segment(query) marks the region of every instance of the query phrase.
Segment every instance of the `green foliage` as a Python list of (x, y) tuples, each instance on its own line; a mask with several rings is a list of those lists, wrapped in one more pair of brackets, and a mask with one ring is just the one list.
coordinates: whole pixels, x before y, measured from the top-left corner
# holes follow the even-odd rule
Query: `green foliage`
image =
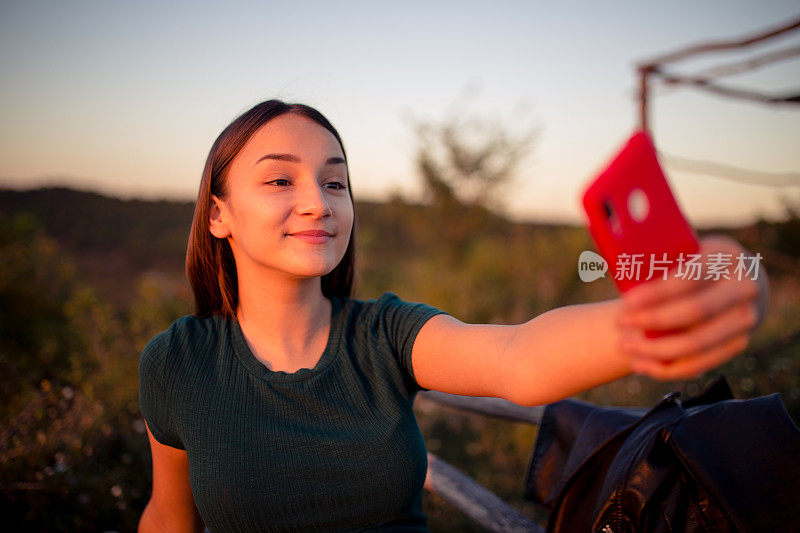
[[(70, 214), (105, 201), (72, 193), (57, 201), (47, 189), (48, 204), (35, 191), (16, 197), (13, 215), (0, 219), (0, 390), (5, 401), (0, 406), (0, 508), (6, 529), (54, 531), (134, 531), (151, 489), (149, 445), (138, 408), (138, 357), (145, 343), (178, 317), (191, 312), (191, 299), (183, 263), (191, 204), (141, 203), (137, 207), (109, 199), (112, 210), (82, 211), (87, 233), (78, 236), (66, 228), (52, 233), (44, 210), (57, 206)], [(515, 223), (483, 207), (461, 207), (455, 219), (436, 206), (415, 205), (397, 198), (385, 204), (357, 202), (358, 297), (372, 298), (389, 289), (407, 300), (428, 302), (467, 322), (521, 323), (554, 307), (617, 297), (611, 280), (581, 283), (576, 272), (580, 251), (593, 248), (587, 232), (581, 228)], [(763, 256), (772, 286), (772, 306), (747, 352), (716, 371), (726, 374), (738, 398), (747, 398), (778, 392), (795, 420), (800, 418), (800, 345), (769, 346), (796, 328), (800, 306), (800, 269), (792, 259), (791, 245), (782, 239), (795, 220), (784, 221), (724, 231)], [(545, 514), (521, 500), (522, 478), (535, 436), (535, 428), (463, 414), (420, 402), (415, 407), (428, 448), (539, 522)], [(712, 375), (694, 381), (665, 383), (632, 376), (579, 395), (597, 404), (650, 406), (672, 389), (694, 395)], [(433, 531), (479, 531), (466, 518), (436, 497), (427, 493), (423, 503)], [(125, 220), (114, 243), (103, 226), (118, 213), (127, 213)], [(148, 233), (165, 253), (128, 254), (126, 247), (145, 246)], [(156, 236), (157, 232), (182, 235), (182, 242), (173, 243)], [(158, 230), (150, 226), (149, 216), (165, 225)]]
[(122, 356), (127, 340), (107, 305), (98, 300), (92, 288), (76, 281), (73, 264), (60, 250), (58, 245), (41, 231), (33, 215), (19, 214), (0, 223), (0, 251), (6, 260), (0, 264), (0, 360), (4, 401), (0, 422), (0, 506), (7, 529), (61, 531), (117, 529), (119, 524), (134, 523), (145, 493), (138, 481), (126, 496), (115, 497), (127, 479), (136, 478), (135, 469), (141, 470), (147, 461), (146, 450), (141, 444), (141, 431), (135, 432), (135, 375)]
[(166, 261), (182, 261), (185, 256), (185, 244), (192, 218), (193, 204), (186, 202), (123, 200), (106, 197), (95, 193), (78, 191), (57, 187), (27, 191), (0, 190), (0, 212), (12, 215), (26, 211), (35, 213), (44, 231), (59, 242), (65, 251), (81, 254), (88, 252), (124, 250), (128, 261), (142, 270), (149, 265), (162, 264)]
[(0, 383), (0, 392), (6, 400), (0, 410), (0, 420), (5, 426), (43, 380), (60, 380), (73, 385), (90, 373), (96, 362), (88, 355), (88, 341), (82, 330), (73, 330), (70, 326), (70, 317), (76, 313), (82, 290), (73, 283), (73, 268), (59, 257), (56, 244), (42, 233), (32, 215), (21, 215), (0, 221), (0, 255), (5, 259), (0, 265), (0, 374), (5, 377)]
[(162, 331), (179, 317), (192, 313), (192, 309), (186, 292), (181, 290), (181, 285), (176, 286), (165, 276), (157, 272), (151, 271), (141, 275), (136, 285), (136, 299), (131, 306), (128, 312), (128, 326), (136, 346), (144, 347), (147, 341), (156, 334)]

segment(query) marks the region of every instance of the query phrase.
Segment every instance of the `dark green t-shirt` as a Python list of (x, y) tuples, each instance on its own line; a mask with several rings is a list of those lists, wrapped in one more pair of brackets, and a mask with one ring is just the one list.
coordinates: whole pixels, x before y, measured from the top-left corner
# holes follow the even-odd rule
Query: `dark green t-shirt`
[(212, 531), (338, 531), (367, 530), (428, 531), (427, 520), (420, 506), (427, 465), (426, 447), (412, 408), (414, 396), (421, 388), (414, 378), (411, 361), (412, 344), (422, 324), (441, 311), (427, 305), (402, 301), (390, 292), (376, 300), (332, 299), (332, 318), (328, 343), (316, 367), (289, 373), (269, 370), (251, 353), (236, 318), (183, 316), (151, 340), (143, 350), (139, 365), (141, 410), (154, 437), (164, 445), (187, 450), (192, 494), (207, 527)]

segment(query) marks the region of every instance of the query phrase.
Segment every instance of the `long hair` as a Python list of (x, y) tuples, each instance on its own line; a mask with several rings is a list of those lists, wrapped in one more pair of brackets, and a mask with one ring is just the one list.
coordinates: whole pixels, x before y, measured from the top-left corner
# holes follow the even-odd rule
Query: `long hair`
[[(331, 123), (317, 110), (307, 105), (296, 103), (291, 104), (273, 99), (258, 104), (239, 116), (223, 130), (214, 143), (208, 155), (203, 172), (189, 236), (186, 260), (186, 273), (195, 296), (195, 315), (202, 316), (217, 313), (229, 317), (234, 316), (238, 305), (238, 283), (235, 260), (228, 240), (211, 235), (209, 218), (213, 195), (223, 199), (227, 192), (227, 175), (230, 164), (254, 133), (271, 120), (286, 113), (293, 113), (313, 120), (331, 132), (340, 144), (347, 166), (347, 158), (341, 138)], [(322, 292), (327, 297), (350, 297), (353, 289), (355, 253), (354, 246), (355, 219), (344, 256), (338, 265), (321, 279)], [(348, 167), (347, 177), (348, 192), (353, 202)]]

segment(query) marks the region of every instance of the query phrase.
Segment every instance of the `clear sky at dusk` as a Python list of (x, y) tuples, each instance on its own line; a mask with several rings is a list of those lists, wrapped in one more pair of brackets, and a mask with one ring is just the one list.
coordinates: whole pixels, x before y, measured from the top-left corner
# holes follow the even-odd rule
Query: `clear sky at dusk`
[[(798, 1), (543, 2), (225, 2), (28, 2), (12, 0), (0, 3), (0, 186), (31, 187), (53, 182), (128, 197), (195, 199), (203, 162), (214, 138), (232, 118), (259, 101), (274, 97), (311, 104), (327, 115), (343, 136), (356, 198), (377, 199), (396, 191), (415, 199), (421, 188), (413, 166), (415, 140), (405, 115), (437, 121), (467, 87), (476, 88), (473, 111), (504, 117), (513, 126), (517, 105), (525, 105), (542, 132), (508, 192), (508, 211), (523, 219), (581, 221), (579, 191), (627, 137), (637, 123), (635, 63), (697, 42), (746, 36), (800, 16)], [(800, 173), (800, 105), (768, 106), (683, 89), (655, 94), (650, 123), (657, 147), (668, 154), (773, 173)], [(781, 217), (781, 197), (800, 202), (800, 178), (788, 187), (763, 187), (685, 171), (665, 160), (665, 170), (691, 223), (750, 222), (756, 216)], [(800, 56), (750, 73), (724, 79), (725, 83), (776, 94), (800, 88)], [(686, 72), (800, 44), (800, 30), (747, 52), (726, 52), (676, 64), (675, 71)]]

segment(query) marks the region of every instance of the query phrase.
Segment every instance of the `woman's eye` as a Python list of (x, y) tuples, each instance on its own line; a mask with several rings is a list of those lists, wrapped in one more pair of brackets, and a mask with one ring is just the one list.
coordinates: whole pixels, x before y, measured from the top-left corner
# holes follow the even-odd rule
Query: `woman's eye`
[(290, 180), (283, 178), (277, 178), (279, 179), (272, 180), (266, 183), (278, 186), (285, 186), (290, 184)]
[(331, 181), (326, 184), (326, 187), (336, 190), (341, 190), (347, 188), (345, 184), (339, 181)]

